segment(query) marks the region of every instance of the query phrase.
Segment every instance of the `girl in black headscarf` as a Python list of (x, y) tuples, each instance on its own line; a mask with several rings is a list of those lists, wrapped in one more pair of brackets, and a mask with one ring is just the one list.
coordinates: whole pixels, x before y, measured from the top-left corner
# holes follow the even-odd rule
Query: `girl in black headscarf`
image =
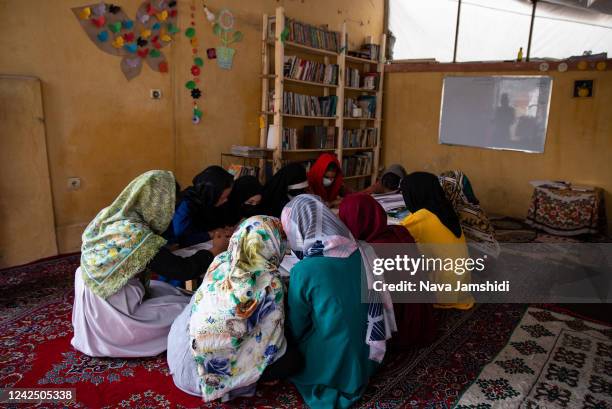
[[(439, 283), (449, 284), (455, 289), (457, 281), (463, 284), (471, 283), (471, 272), (460, 266), (465, 266), (465, 261), (469, 256), (466, 241), (461, 229), (458, 218), (451, 204), (446, 197), (437, 176), (424, 172), (415, 172), (403, 178), (400, 183), (400, 189), (407, 207), (410, 213), (400, 224), (406, 227), (419, 246), (419, 248), (427, 258), (446, 260), (450, 259), (455, 260), (453, 269), (445, 269), (432, 272), (434, 280)], [(470, 309), (474, 303), (472, 295), (466, 291), (457, 291), (453, 292), (437, 292), (438, 303), (433, 307), (442, 308)]]
[(441, 223), (445, 226), (458, 238), (463, 234), (459, 222), (459, 220), (450, 202), (448, 201), (437, 176), (426, 172), (414, 172), (402, 179), (400, 185), (401, 191), (408, 210), (413, 214), (422, 209), (426, 209), (437, 216)]
[(262, 214), (264, 214), (276, 217), (280, 217), (283, 208), (293, 197), (306, 192), (308, 185), (306, 170), (300, 163), (290, 163), (279, 170), (267, 183), (264, 189), (261, 206)]
[(229, 199), (222, 207), (223, 213), (223, 220), (227, 226), (235, 226), (241, 219), (250, 217), (256, 215), (261, 214), (261, 205), (263, 187), (255, 176), (247, 175), (235, 180)]
[(185, 189), (181, 194), (171, 225), (164, 235), (168, 239), (170, 244), (178, 244), (181, 248), (210, 240), (212, 231), (223, 226), (221, 214), (218, 207), (224, 204), (228, 199), (232, 190), (233, 176), (220, 166), (210, 166), (193, 178), (192, 185)]

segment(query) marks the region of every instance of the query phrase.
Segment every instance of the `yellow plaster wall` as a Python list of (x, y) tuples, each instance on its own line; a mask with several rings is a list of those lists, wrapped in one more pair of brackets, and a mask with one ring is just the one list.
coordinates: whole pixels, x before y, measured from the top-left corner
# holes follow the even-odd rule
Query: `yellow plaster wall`
[[(468, 175), (474, 186), (475, 192), (488, 212), (521, 217), (525, 217), (532, 191), (529, 181), (542, 179), (567, 180), (574, 183), (600, 186), (606, 190), (607, 215), (612, 215), (612, 102), (612, 71), (569, 71), (564, 73), (552, 72), (553, 86), (545, 153), (535, 154), (443, 145), (438, 144), (438, 134), (442, 81), (445, 75), (468, 75), (455, 72), (391, 73), (385, 77), (385, 89), (383, 143), (384, 164), (400, 162), (410, 171), (423, 170), (435, 173), (451, 169), (461, 169)], [(595, 79), (594, 97), (590, 99), (572, 99), (573, 81), (578, 79)], [(493, 73), (470, 73), (469, 75), (517, 75), (513, 73), (497, 72)]]
[[(166, 75), (151, 71), (146, 65), (139, 76), (128, 82), (119, 69), (120, 58), (102, 53), (88, 38), (70, 9), (93, 2), (85, 0), (0, 0), (0, 46), (4, 56), (0, 61), (0, 74), (37, 76), (42, 82), (51, 183), (59, 252), (79, 250), (81, 231), (101, 208), (107, 205), (132, 178), (148, 169), (158, 168), (174, 170), (182, 186), (188, 184), (193, 175), (209, 164), (219, 163), (221, 152), (227, 151), (232, 144), (256, 144), (259, 140), (258, 115), (260, 108), (260, 46), (262, 13), (273, 14), (278, 5), (284, 6), (288, 16), (313, 24), (329, 24), (330, 28), (339, 30), (343, 21), (347, 20), (351, 42), (358, 45), (367, 34), (378, 38), (382, 31), (384, 0), (211, 0), (206, 2), (212, 11), (229, 8), (236, 17), (235, 27), (244, 33), (243, 41), (235, 45), (234, 69), (227, 71), (219, 69), (215, 61), (206, 59), (201, 77), (203, 94), (201, 103), (204, 113), (202, 125), (191, 125), (191, 99), (183, 85), (190, 77), (191, 47), (182, 33), (177, 36), (174, 45), (163, 49), (169, 60), (170, 72)], [(197, 0), (196, 16), (201, 55), (205, 55), (205, 49), (220, 45)], [(191, 1), (179, 0), (179, 27), (188, 28)], [(140, 0), (123, 0), (117, 3), (131, 16), (135, 16)], [(81, 190), (68, 191), (67, 182), (68, 177), (81, 177)], [(162, 100), (150, 100), (149, 93), (154, 87), (163, 91)]]

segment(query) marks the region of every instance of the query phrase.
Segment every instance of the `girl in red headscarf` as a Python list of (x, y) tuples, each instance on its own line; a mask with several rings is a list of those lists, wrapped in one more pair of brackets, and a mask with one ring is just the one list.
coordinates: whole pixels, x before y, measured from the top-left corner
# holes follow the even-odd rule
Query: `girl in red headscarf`
[[(416, 242), (405, 227), (387, 224), (387, 216), (382, 206), (371, 195), (360, 193), (348, 195), (341, 203), (339, 209), (339, 216), (352, 233), (355, 239), (365, 241), (369, 243), (414, 243)], [(433, 306), (429, 304), (403, 303), (394, 305), (394, 310), (398, 331), (391, 340), (391, 346), (397, 348), (404, 348), (432, 341), (435, 337), (436, 327), (433, 315)], [(417, 258), (420, 254), (414, 254)]]
[(331, 207), (336, 204), (339, 196), (343, 196), (345, 192), (345, 187), (343, 184), (343, 176), (341, 166), (335, 155), (328, 153), (324, 153), (315, 161), (308, 173), (308, 182), (312, 193), (321, 197), (326, 204)]

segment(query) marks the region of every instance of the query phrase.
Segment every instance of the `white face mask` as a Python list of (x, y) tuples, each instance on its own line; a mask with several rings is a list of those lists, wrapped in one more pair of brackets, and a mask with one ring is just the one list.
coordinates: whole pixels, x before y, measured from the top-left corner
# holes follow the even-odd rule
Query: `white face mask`
[(324, 187), (328, 187), (332, 185), (334, 181), (334, 179), (327, 178), (323, 178), (322, 182)]

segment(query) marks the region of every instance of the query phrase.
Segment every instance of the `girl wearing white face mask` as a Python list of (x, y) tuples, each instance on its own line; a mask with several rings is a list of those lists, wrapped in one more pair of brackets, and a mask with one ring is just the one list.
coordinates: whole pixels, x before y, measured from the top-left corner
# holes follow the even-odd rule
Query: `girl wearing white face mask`
[(325, 153), (320, 156), (312, 166), (308, 174), (308, 180), (311, 191), (322, 198), (325, 203), (330, 207), (334, 207), (338, 205), (341, 200), (340, 197), (348, 193), (346, 186), (343, 183), (343, 176), (340, 164), (334, 154)]

